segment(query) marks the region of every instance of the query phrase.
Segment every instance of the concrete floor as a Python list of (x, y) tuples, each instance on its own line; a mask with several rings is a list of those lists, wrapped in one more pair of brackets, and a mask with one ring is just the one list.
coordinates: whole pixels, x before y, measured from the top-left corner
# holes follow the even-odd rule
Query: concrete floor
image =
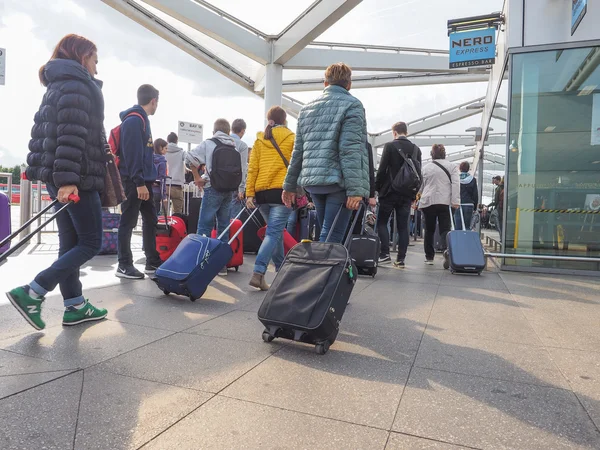
[[(326, 449), (403, 449), (508, 448), (525, 449), (600, 448), (600, 280), (592, 278), (487, 272), (480, 277), (452, 275), (442, 270), (440, 260), (432, 267), (424, 266), (420, 241), (410, 250), (405, 271), (382, 267), (376, 279), (361, 278), (355, 288), (337, 340), (327, 355), (317, 356), (311, 346), (278, 340), (265, 345), (256, 313), (264, 295), (247, 287), (254, 257), (247, 255), (240, 272), (216, 278), (202, 300), (193, 303), (185, 298), (163, 295), (151, 281), (121, 281), (113, 276), (115, 257), (99, 256), (83, 269), (83, 282), (90, 301), (109, 310), (108, 321), (66, 329), (61, 326), (62, 302), (57, 294), (48, 298), (44, 315), (48, 328), (36, 333), (3, 297), (0, 305), (0, 449)], [(55, 257), (56, 245), (49, 244), (24, 253), (0, 267), (0, 290), (26, 283)]]

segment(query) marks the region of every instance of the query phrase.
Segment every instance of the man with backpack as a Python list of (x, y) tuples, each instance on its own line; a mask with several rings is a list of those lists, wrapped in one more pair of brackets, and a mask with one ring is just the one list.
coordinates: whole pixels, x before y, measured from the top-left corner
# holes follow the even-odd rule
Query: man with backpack
[(118, 258), (117, 277), (133, 279), (143, 279), (145, 275), (134, 267), (131, 249), (131, 239), (133, 230), (137, 224), (139, 214), (142, 213), (142, 222), (143, 246), (146, 257), (145, 274), (152, 275), (162, 262), (156, 248), (156, 236), (157, 214), (153, 200), (152, 186), (157, 177), (157, 172), (153, 162), (154, 146), (148, 117), (154, 115), (158, 106), (159, 91), (149, 84), (139, 86), (137, 93), (138, 104), (127, 110), (120, 113), (121, 125), (111, 131), (111, 147), (119, 159), (119, 168), (126, 197), (121, 206), (122, 213), (118, 233)]
[(396, 225), (398, 232), (398, 254), (393, 266), (404, 269), (406, 253), (409, 243), (409, 224), (411, 205), (420, 189), (422, 177), (421, 172), (421, 150), (407, 138), (407, 125), (403, 122), (398, 122), (392, 126), (393, 141), (385, 144), (376, 178), (376, 187), (379, 197), (379, 211), (377, 223), (377, 231), (381, 241), (381, 250), (379, 261), (384, 262), (390, 261), (390, 239), (388, 225), (392, 212), (396, 212)]
[[(225, 119), (218, 119), (214, 124), (212, 139), (206, 140), (186, 155), (186, 160), (191, 167), (195, 183), (199, 187), (204, 188), (204, 194), (200, 211), (197, 231), (198, 235), (210, 236), (216, 220), (217, 224), (217, 235), (221, 235), (230, 222), (230, 214), (232, 195), (237, 192), (242, 181), (242, 161), (241, 156), (236, 147), (235, 141), (229, 134), (231, 130), (229, 122)], [(206, 173), (201, 176), (198, 169), (202, 164), (206, 164)], [(223, 236), (222, 239), (225, 243), (229, 240), (229, 236)], [(220, 275), (226, 275), (225, 268)]]

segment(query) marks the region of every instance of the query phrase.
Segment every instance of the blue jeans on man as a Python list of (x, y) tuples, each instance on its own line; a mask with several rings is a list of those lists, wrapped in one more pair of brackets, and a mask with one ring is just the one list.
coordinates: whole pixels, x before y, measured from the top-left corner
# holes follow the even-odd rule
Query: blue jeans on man
[[(321, 234), (319, 240), (321, 242), (325, 242), (331, 229), (331, 235), (328, 242), (337, 243), (342, 243), (351, 217), (352, 211), (345, 207), (347, 198), (345, 191), (339, 191), (334, 193), (324, 194), (311, 193), (311, 197), (316, 208), (318, 221), (321, 226)], [(340, 213), (338, 219), (332, 230), (332, 226), (339, 211)]]
[(283, 233), (290, 215), (291, 209), (281, 204), (262, 204), (259, 209), (267, 224), (266, 233), (257, 255), (254, 268), (255, 273), (265, 274), (271, 258), (278, 272), (284, 262), (284, 252)]
[[(59, 248), (58, 259), (47, 269), (39, 273), (30, 285), (36, 294), (45, 295), (59, 286), (66, 307), (77, 305), (85, 302), (82, 292), (82, 285), (80, 279), (80, 267), (95, 256), (100, 251), (102, 242), (102, 214), (100, 196), (97, 191), (79, 191), (80, 202), (72, 204), (56, 217), (59, 235)], [(51, 198), (55, 199), (58, 191), (56, 187), (47, 182), (46, 186)], [(57, 209), (65, 205), (57, 205)]]
[(240, 201), (238, 192), (233, 192), (232, 195), (230, 213), (230, 218), (233, 219), (241, 212), (244, 207), (244, 200)]
[[(200, 211), (197, 233), (197, 235), (210, 237), (215, 224), (215, 217), (217, 222), (217, 236), (220, 236), (230, 223), (230, 212), (232, 196), (232, 191), (220, 192), (211, 187), (205, 188)], [(222, 242), (228, 242), (229, 236), (226, 235), (221, 237)]]

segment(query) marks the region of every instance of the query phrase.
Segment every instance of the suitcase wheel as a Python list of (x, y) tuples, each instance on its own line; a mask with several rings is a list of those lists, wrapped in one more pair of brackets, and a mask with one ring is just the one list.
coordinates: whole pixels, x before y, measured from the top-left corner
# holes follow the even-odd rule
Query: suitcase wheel
[(170, 291), (169, 291), (165, 289), (164, 291), (163, 289), (163, 293), (166, 295), (169, 295), (170, 293)]
[(239, 266), (236, 266), (235, 268), (235, 272), (238, 272), (239, 270)]
[(443, 256), (444, 258), (443, 267), (445, 270), (449, 269), (450, 266), (449, 261), (449, 255), (447, 249), (445, 252), (444, 250)]
[(272, 336), (269, 332), (265, 331), (262, 334), (262, 338), (265, 343), (269, 343), (273, 341), (274, 340), (274, 336)]
[(317, 354), (322, 355), (326, 354), (328, 352), (330, 345), (328, 341), (325, 341), (325, 342), (317, 344), (315, 347), (315, 350)]
[(190, 295), (189, 297), (190, 301), (195, 302), (196, 300), (196, 298)]

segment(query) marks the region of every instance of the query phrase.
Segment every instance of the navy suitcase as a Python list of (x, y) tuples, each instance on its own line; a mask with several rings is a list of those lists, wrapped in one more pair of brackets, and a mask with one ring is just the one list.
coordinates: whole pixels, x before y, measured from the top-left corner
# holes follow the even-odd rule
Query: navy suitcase
[[(447, 235), (447, 249), (444, 255), (444, 269), (450, 269), (451, 273), (461, 273), (476, 274), (480, 275), (486, 265), (484, 250), (478, 232), (461, 230), (455, 230), (452, 210), (451, 212), (452, 230)], [(462, 208), (458, 208), (461, 210), (462, 217)], [(464, 217), (462, 221), (464, 224)]]
[[(322, 242), (310, 242), (304, 241), (297, 245), (287, 254), (283, 264), (261, 305), (257, 316), (265, 327), (262, 337), (265, 342), (270, 342), (275, 338), (283, 338), (315, 345), (317, 354), (325, 354), (336, 339), (341, 321), (357, 278), (357, 271), (348, 252), (349, 238), (345, 244)], [(333, 229), (339, 215), (339, 211), (332, 227)]]
[[(192, 302), (203, 296), (210, 283), (227, 264), (233, 255), (231, 244), (242, 231), (246, 223), (251, 220), (259, 209), (255, 209), (247, 220), (229, 242), (225, 243), (220, 240), (194, 234), (187, 235), (172, 254), (156, 271), (154, 280), (160, 289), (167, 295), (172, 293), (189, 297)], [(232, 221), (223, 233), (228, 233)]]
[(318, 223), (316, 210), (312, 209), (304, 208), (298, 209), (299, 221), (299, 226), (298, 241), (305, 240), (319, 241), (320, 235), (320, 227)]

